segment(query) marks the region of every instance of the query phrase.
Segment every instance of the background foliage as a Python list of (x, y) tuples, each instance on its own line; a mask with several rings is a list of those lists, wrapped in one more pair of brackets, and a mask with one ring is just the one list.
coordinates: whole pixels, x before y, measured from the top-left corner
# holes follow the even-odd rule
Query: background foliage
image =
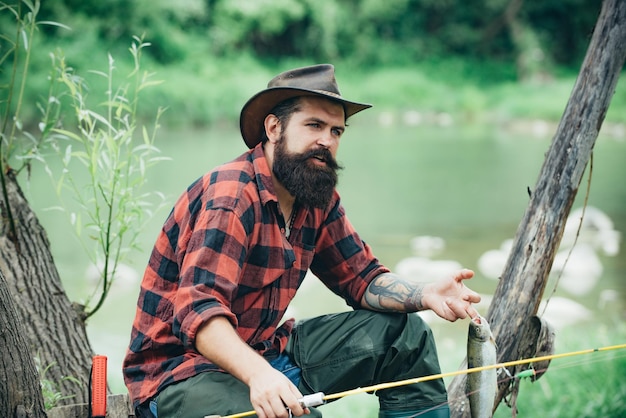
[(519, 52), (507, 20), (507, 12), (527, 32), (532, 34), (545, 56), (559, 64), (576, 65), (587, 47), (589, 33), (596, 20), (600, 3), (596, 0), (565, 0), (555, 1), (527, 0), (474, 0), (463, 2), (448, 0), (283, 0), (186, 0), (174, 2), (162, 0), (138, 0), (131, 2), (120, 0), (98, 1), (66, 0), (42, 3), (41, 19), (75, 23), (73, 34), (65, 34), (54, 28), (49, 28), (49, 34), (71, 38), (96, 39), (108, 46), (123, 44), (133, 35), (145, 32), (155, 45), (152, 53), (157, 61), (164, 64), (179, 61), (197, 53), (218, 57), (246, 52), (262, 57), (295, 57), (322, 60), (349, 59), (367, 65), (411, 63), (433, 55), (457, 55), (513, 61)]
[[(537, 104), (530, 93), (531, 105), (513, 110), (506, 101), (509, 86), (521, 81), (529, 85), (548, 84), (560, 94), (561, 89), (568, 94), (587, 47), (600, 7), (598, 0), (473, 0), (465, 2), (445, 0), (184, 0), (173, 2), (164, 0), (42, 1), (39, 20), (61, 22), (72, 29), (44, 24), (32, 57), (31, 76), (25, 99), (40, 100), (39, 92), (45, 91), (51, 52), (60, 49), (73, 69), (80, 73), (106, 66), (108, 53), (123, 58), (133, 36), (142, 36), (149, 44), (143, 64), (155, 71), (166, 82), (146, 95), (145, 116), (155, 114), (158, 104), (167, 103), (169, 108), (162, 120), (166, 125), (202, 125), (222, 120), (235, 121), (242, 103), (275, 73), (288, 67), (321, 62), (335, 62), (343, 89), (357, 91), (356, 97), (374, 97), (377, 106), (446, 106), (449, 112), (479, 111), (497, 109), (521, 111), (520, 116), (532, 116)], [(0, 30), (11, 34), (12, 23), (9, 15), (2, 15)], [(101, 79), (88, 80), (94, 90), (106, 90)], [(128, 71), (133, 65), (130, 60), (116, 62), (120, 71)], [(38, 111), (34, 108), (23, 117), (36, 120)], [(0, 82), (6, 81), (6, 66), (0, 70)], [(554, 96), (540, 87), (543, 98)], [(565, 86), (554, 81), (565, 79)], [(556, 119), (563, 108), (559, 104)]]

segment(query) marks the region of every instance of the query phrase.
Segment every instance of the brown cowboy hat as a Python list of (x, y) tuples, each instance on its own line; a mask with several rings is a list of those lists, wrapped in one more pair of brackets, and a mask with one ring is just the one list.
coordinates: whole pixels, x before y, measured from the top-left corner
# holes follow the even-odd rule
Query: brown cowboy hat
[(341, 96), (334, 74), (334, 66), (329, 64), (320, 64), (286, 71), (273, 78), (268, 84), (268, 88), (253, 96), (243, 107), (240, 116), (240, 128), (243, 139), (249, 148), (256, 146), (261, 140), (261, 132), (265, 118), (276, 105), (287, 99), (298, 96), (321, 96), (339, 102), (343, 105), (346, 119), (356, 113), (371, 107), (371, 105), (348, 101)]

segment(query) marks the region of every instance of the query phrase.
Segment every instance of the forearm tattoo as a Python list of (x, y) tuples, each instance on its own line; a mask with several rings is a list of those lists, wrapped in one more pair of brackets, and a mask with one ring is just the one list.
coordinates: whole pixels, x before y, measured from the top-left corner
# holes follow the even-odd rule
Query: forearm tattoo
[(423, 297), (423, 284), (411, 281), (390, 273), (386, 273), (375, 278), (369, 285), (365, 295), (365, 300), (371, 309), (383, 311), (408, 312), (420, 311), (424, 309), (422, 301)]

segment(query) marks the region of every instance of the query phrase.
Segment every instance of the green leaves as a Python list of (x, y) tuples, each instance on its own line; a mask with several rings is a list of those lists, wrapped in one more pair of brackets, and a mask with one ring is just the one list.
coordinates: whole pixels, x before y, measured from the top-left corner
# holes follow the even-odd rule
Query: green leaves
[[(106, 79), (106, 90), (101, 93), (103, 97), (94, 108), (88, 106), (87, 92), (91, 92), (83, 79), (57, 54), (51, 59), (55, 67), (54, 90), (61, 99), (48, 100), (49, 106), (58, 106), (61, 101), (69, 102), (70, 115), (63, 113), (53, 123), (49, 120), (43, 124), (52, 127), (51, 134), (36, 154), (39, 161), (45, 161), (61, 202), (69, 195), (73, 202), (60, 205), (68, 215), (69, 221), (93, 264), (101, 271), (100, 283), (92, 297), (96, 300), (93, 304), (87, 300), (86, 317), (93, 315), (102, 305), (115, 279), (117, 269), (137, 246), (137, 237), (153, 209), (163, 203), (163, 196), (157, 193), (142, 193), (141, 189), (146, 180), (148, 169), (166, 158), (162, 156), (154, 143), (163, 109), (159, 109), (151, 126), (141, 125), (137, 119), (140, 92), (161, 82), (153, 79), (153, 74), (141, 69), (141, 49), (149, 46), (136, 36), (130, 48), (135, 65), (128, 75), (119, 78), (113, 57), (109, 55), (107, 69), (89, 72)], [(45, 150), (58, 156), (56, 162), (44, 154)], [(45, 114), (55, 114), (46, 110)]]

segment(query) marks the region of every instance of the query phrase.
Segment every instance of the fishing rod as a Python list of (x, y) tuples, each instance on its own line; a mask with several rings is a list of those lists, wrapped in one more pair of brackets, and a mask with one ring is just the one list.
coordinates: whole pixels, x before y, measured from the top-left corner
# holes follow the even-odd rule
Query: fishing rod
[[(626, 343), (615, 345), (581, 350), (522, 359), (481, 366), (449, 372), (390, 382), (382, 383), (326, 395), (322, 392), (319, 392), (305, 396), (299, 400), (302, 407), (310, 407), (322, 405), (328, 401), (335, 400), (348, 396), (414, 384), (421, 383), (427, 381), (451, 377), (494, 369), (505, 368), (520, 365), (557, 359), (582, 355), (598, 352), (602, 352), (622, 349), (626, 349)], [(255, 410), (244, 412), (226, 416), (212, 415), (205, 416), (204, 418), (242, 418), (251, 416), (256, 414)]]

